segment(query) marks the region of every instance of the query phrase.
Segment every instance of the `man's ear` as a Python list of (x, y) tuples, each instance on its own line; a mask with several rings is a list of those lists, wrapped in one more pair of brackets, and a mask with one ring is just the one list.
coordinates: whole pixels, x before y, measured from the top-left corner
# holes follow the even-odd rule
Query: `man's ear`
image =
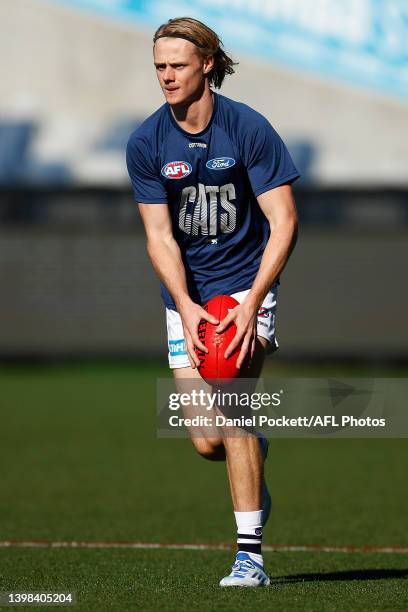
[(212, 69), (214, 66), (214, 58), (213, 56), (209, 56), (209, 57), (204, 58), (203, 68), (203, 72), (204, 74), (208, 74)]

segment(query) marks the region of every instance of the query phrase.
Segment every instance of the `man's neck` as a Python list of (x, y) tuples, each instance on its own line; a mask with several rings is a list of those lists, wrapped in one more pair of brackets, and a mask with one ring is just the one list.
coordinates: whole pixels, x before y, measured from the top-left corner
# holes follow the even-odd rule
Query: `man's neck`
[(171, 107), (171, 111), (176, 121), (184, 131), (195, 134), (202, 132), (210, 122), (213, 111), (213, 96), (209, 87), (206, 87), (201, 97), (183, 106)]

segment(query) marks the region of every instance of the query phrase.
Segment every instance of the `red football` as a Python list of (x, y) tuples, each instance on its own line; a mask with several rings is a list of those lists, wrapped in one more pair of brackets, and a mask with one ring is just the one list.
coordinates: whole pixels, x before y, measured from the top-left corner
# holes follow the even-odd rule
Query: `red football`
[[(208, 349), (208, 353), (195, 349), (200, 361), (200, 365), (198, 369), (203, 379), (210, 383), (221, 385), (226, 384), (236, 377), (237, 377), (240, 371), (236, 366), (237, 359), (240, 351), (240, 345), (228, 359), (224, 359), (224, 353), (235, 335), (237, 327), (233, 322), (222, 334), (217, 334), (215, 330), (217, 326), (202, 319), (199, 325), (198, 334), (201, 341)], [(239, 305), (239, 302), (230, 296), (226, 295), (215, 296), (202, 307), (210, 314), (214, 316), (217, 320), (221, 321), (228, 315), (229, 311)]]

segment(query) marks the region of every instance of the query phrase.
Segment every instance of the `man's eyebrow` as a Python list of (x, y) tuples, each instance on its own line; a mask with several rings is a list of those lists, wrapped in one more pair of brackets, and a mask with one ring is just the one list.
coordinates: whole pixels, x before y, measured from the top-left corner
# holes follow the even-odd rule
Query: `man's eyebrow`
[(155, 62), (154, 63), (154, 64), (156, 67), (166, 65), (166, 63), (167, 63), (172, 66), (175, 66), (184, 65), (188, 62), (184, 61), (165, 62), (163, 61), (161, 62), (159, 61)]

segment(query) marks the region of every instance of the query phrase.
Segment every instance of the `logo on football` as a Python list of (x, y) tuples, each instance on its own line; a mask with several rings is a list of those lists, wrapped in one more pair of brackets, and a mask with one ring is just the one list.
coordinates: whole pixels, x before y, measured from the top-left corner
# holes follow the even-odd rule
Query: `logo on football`
[(168, 163), (163, 167), (161, 171), (162, 175), (169, 179), (181, 179), (189, 175), (192, 171), (192, 166), (188, 162), (182, 161), (174, 161)]
[(218, 158), (215, 158), (210, 160), (206, 162), (206, 167), (211, 170), (221, 170), (229, 168), (235, 165), (236, 161), (232, 158), (226, 157), (222, 157)]

